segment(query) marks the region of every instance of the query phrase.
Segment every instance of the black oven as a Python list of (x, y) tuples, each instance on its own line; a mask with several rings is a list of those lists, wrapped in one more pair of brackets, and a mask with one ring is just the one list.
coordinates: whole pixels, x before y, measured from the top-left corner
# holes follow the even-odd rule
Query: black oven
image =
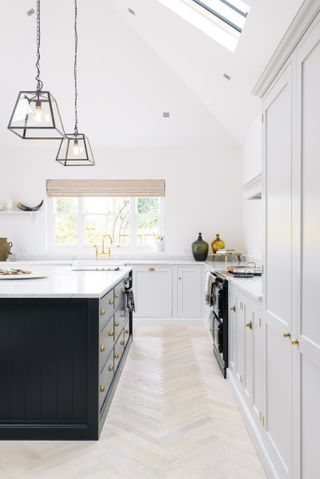
[(209, 296), (210, 314), (209, 322), (210, 324), (210, 329), (213, 340), (213, 351), (224, 377), (226, 377), (226, 372), (228, 365), (228, 282), (225, 277), (217, 272), (211, 273), (211, 292)]

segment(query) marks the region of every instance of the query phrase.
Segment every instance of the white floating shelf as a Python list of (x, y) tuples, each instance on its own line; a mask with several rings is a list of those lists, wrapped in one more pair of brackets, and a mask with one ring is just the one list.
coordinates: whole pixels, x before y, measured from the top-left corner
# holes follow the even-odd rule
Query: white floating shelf
[(40, 212), (40, 210), (36, 211), (26, 211), (14, 210), (10, 211), (6, 210), (0, 210), (0, 215), (25, 215), (36, 214)]

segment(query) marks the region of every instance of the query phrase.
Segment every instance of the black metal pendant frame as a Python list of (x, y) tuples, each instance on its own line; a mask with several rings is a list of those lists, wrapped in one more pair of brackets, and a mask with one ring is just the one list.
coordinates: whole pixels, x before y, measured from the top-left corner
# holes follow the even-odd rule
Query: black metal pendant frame
[[(56, 140), (60, 140), (65, 137), (65, 133), (59, 109), (56, 101), (49, 91), (20, 91), (17, 98), (8, 126), (8, 129), (24, 140), (48, 140), (52, 139)], [(29, 104), (30, 111), (26, 112), (22, 117), (22, 112), (19, 112), (19, 104), (21, 107), (21, 102), (27, 100), (26, 107)], [(44, 115), (45, 119), (36, 120), (35, 117), (37, 107), (41, 115)], [(44, 111), (42, 112), (42, 107)]]
[(66, 134), (64, 138), (61, 142), (57, 155), (56, 160), (59, 163), (64, 166), (95, 166), (95, 162), (91, 148), (89, 140), (85, 134), (79, 133), (74, 133), (70, 134)]

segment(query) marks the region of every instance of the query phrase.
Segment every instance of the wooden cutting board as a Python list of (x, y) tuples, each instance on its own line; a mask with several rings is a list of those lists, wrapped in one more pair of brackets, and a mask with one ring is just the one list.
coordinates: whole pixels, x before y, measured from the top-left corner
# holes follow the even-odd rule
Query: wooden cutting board
[(16, 280), (35, 279), (45, 278), (48, 276), (45, 274), (39, 273), (33, 272), (35, 273), (25, 274), (20, 274), (4, 275), (0, 274), (0, 280)]

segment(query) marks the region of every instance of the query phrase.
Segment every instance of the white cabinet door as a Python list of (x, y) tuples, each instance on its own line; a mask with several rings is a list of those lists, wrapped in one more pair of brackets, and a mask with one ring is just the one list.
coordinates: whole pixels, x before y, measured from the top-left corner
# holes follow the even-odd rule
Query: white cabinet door
[(320, 77), (320, 23), (319, 19), (317, 23), (297, 50), (298, 104), (298, 138), (297, 155), (294, 160), (293, 167), (294, 189), (296, 200), (294, 204), (294, 229), (297, 233), (294, 245), (295, 268), (293, 276), (294, 305), (293, 312), (293, 338), (300, 342), (292, 347), (294, 382), (294, 479), (306, 479), (319, 477), (320, 465), (319, 442), (320, 418), (319, 410), (320, 398), (320, 352), (319, 281), (320, 261), (318, 252), (320, 241), (320, 132), (319, 125), (320, 97), (319, 93)]
[(202, 267), (192, 266), (190, 267), (178, 267), (178, 318), (202, 318), (202, 308), (204, 293), (202, 283)]
[(264, 332), (262, 316), (262, 307), (260, 302), (254, 304), (253, 315), (253, 320), (252, 339), (253, 343), (252, 348), (252, 396), (251, 400), (254, 413), (259, 422), (261, 421), (265, 414), (265, 405), (264, 400), (266, 387), (265, 380), (265, 362), (264, 347), (263, 334)]
[(245, 358), (244, 347), (244, 339), (245, 317), (245, 305), (240, 295), (237, 295), (236, 298), (236, 369), (237, 377), (241, 385), (243, 386), (244, 380), (244, 362)]
[(144, 265), (142, 266), (135, 266), (133, 272), (134, 287), (135, 295), (136, 311), (135, 315), (139, 318), (171, 318), (173, 314), (173, 291), (172, 287), (173, 283), (173, 268), (154, 265)]
[(232, 285), (229, 283), (228, 302), (229, 307), (228, 322), (228, 366), (230, 370), (234, 373), (236, 373), (237, 367), (237, 324), (236, 303), (237, 305), (236, 296), (236, 292)]
[(291, 221), (292, 206), (291, 195), (292, 133), (292, 107), (291, 62), (282, 73), (267, 96), (264, 102), (264, 119), (265, 123), (264, 140), (265, 159), (264, 163), (265, 175), (265, 214), (266, 218), (265, 231), (265, 262), (264, 293), (266, 362), (265, 367), (267, 389), (266, 390), (266, 403), (265, 430), (268, 449), (281, 479), (288, 479), (292, 477), (292, 386), (291, 345), (290, 338), (285, 336), (291, 331), (291, 276), (292, 272), (291, 263), (292, 245), (291, 232), (292, 228)]

